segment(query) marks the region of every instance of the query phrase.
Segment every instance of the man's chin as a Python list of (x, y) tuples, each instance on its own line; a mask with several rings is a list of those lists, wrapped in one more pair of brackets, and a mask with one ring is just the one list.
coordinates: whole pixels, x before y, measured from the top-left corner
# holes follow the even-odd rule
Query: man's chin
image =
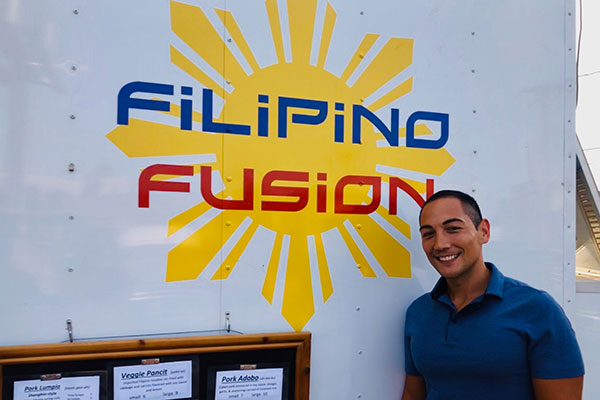
[(446, 265), (442, 265), (438, 264), (434, 265), (435, 268), (441, 276), (447, 279), (453, 279), (459, 277), (462, 273), (463, 272), (459, 265), (452, 265), (450, 266)]

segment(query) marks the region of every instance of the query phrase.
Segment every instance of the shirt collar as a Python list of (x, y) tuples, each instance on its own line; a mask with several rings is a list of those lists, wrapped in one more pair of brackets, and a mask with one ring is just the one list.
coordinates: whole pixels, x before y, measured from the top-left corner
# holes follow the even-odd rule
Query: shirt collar
[[(493, 263), (487, 262), (485, 264), (487, 268), (491, 270), (491, 275), (489, 283), (484, 295), (492, 295), (501, 299), (503, 298), (504, 284), (504, 278), (503, 274), (499, 271)], [(437, 299), (441, 296), (447, 292), (447, 284), (445, 278), (440, 277), (430, 294), (433, 299)]]

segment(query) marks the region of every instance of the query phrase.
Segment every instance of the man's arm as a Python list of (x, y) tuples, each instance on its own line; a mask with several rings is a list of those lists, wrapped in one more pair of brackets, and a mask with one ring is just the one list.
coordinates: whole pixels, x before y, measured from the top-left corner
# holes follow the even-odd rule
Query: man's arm
[(543, 379), (533, 378), (532, 381), (536, 400), (582, 400), (583, 376), (579, 377), (559, 379)]
[(426, 390), (425, 381), (422, 376), (414, 376), (406, 374), (404, 389), (403, 394), (401, 400), (424, 400), (426, 396)]

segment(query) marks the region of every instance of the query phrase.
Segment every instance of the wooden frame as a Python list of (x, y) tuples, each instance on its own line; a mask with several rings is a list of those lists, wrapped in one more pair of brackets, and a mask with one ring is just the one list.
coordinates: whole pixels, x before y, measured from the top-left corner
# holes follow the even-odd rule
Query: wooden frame
[(10, 346), (0, 347), (0, 397), (2, 392), (3, 374), (3, 367), (11, 365), (32, 364), (58, 362), (155, 356), (167, 356), (242, 351), (284, 349), (295, 349), (296, 356), (294, 400), (309, 400), (310, 348), (311, 334), (307, 332), (289, 333), (253, 334), (212, 336), (144, 339), (87, 342)]

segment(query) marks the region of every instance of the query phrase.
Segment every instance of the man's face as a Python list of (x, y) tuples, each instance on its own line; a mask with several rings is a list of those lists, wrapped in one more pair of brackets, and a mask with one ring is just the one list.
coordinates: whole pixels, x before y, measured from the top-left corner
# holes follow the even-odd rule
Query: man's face
[(482, 255), (482, 245), (489, 240), (489, 222), (484, 218), (476, 229), (470, 218), (464, 211), (460, 200), (450, 197), (435, 200), (425, 206), (421, 212), (420, 227), (423, 249), (434, 268), (446, 279), (467, 278), (472, 271), (477, 267), (485, 266)]

